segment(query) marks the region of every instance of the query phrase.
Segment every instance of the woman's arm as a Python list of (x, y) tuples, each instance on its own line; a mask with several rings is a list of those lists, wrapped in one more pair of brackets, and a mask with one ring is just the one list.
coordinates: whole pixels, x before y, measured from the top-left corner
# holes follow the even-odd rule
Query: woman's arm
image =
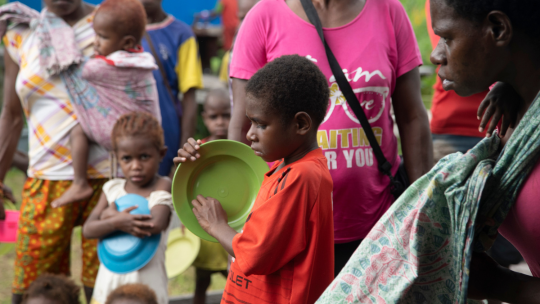
[(415, 181), (430, 170), (433, 165), (433, 152), (431, 135), (427, 113), (422, 101), (420, 88), (421, 84), (418, 66), (397, 79), (395, 91), (392, 96), (396, 122), (399, 130), (403, 155), (408, 176), (411, 183)]
[[(92, 239), (101, 238), (113, 232), (120, 230), (138, 237), (150, 236), (152, 234), (148, 231), (153, 228), (153, 224), (148, 221), (151, 217), (151, 215), (135, 215), (128, 213), (138, 207), (134, 206), (127, 208), (121, 212), (117, 212), (114, 216), (111, 216), (106, 219), (100, 219), (101, 213), (108, 207), (108, 203), (105, 194), (102, 193), (98, 203), (83, 226), (83, 234), (85, 238)], [(113, 203), (111, 207), (116, 208), (116, 204)]]
[(540, 279), (514, 272), (497, 264), (495, 261), (484, 253), (474, 253), (471, 261), (468, 297), (472, 299), (482, 299), (497, 300), (510, 303), (531, 304), (540, 304)]
[(245, 99), (246, 95), (245, 90), (247, 84), (247, 80), (234, 78), (232, 80), (233, 101), (233, 105), (232, 114), (229, 126), (228, 133), (228, 139), (237, 141), (249, 144), (246, 138), (246, 135), (248, 131), (250, 126), (250, 122), (246, 115), (246, 110)]
[(192, 88), (184, 93), (182, 101), (182, 111), (183, 111), (181, 119), (181, 132), (180, 147), (187, 142), (187, 139), (193, 137), (195, 134), (196, 125), (197, 121), (197, 111), (196, 94), (195, 96), (196, 88)]
[[(15, 88), (16, 79), (19, 71), (19, 66), (12, 59), (6, 50), (4, 57), (5, 70), (4, 75), (4, 82), (3, 103), (0, 118), (0, 146), (0, 184), (1, 186), (7, 172), (11, 166), (14, 155), (16, 151), (19, 138), (24, 125), (23, 113), (21, 104)], [(3, 197), (0, 191), (0, 219), (4, 219), (5, 216), (3, 204)]]

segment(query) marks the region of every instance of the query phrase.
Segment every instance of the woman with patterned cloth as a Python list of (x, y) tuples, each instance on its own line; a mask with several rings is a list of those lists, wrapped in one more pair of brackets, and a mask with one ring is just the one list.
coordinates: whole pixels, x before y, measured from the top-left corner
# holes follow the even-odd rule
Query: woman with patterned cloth
[[(65, 87), (57, 73), (72, 64), (80, 62), (80, 57), (93, 55), (94, 34), (92, 22), (94, 7), (79, 0), (59, 2), (51, 0), (44, 0), (45, 8), (39, 19), (31, 25), (19, 25), (10, 29), (3, 38), (6, 46), (4, 93), (4, 102), (0, 119), (0, 176), (2, 182), (11, 163), (24, 124), (23, 113), (26, 117), (29, 130), (29, 159), (28, 178), (24, 186), (20, 221), (18, 230), (19, 236), (16, 248), (15, 275), (12, 287), (13, 296), (12, 303), (20, 303), (24, 292), (39, 275), (44, 272), (69, 274), (70, 241), (73, 228), (84, 222), (96, 204), (101, 193), (101, 188), (109, 171), (107, 151), (97, 146), (90, 146), (87, 177), (95, 192), (90, 199), (53, 209), (50, 203), (68, 189), (73, 179), (73, 172), (69, 134), (72, 128), (78, 124)], [(83, 259), (82, 280), (86, 297), (90, 300), (99, 263), (96, 251), (97, 241), (82, 238)], [(0, 194), (0, 216), (3, 215), (3, 196)]]

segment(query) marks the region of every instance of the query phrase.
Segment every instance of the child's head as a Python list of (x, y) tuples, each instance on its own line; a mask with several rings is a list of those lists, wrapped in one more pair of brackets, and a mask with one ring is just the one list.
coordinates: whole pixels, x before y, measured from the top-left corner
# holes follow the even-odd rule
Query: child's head
[(30, 285), (28, 290), (25, 293), (23, 297), (23, 304), (79, 304), (80, 288), (70, 279), (64, 275), (46, 274), (42, 274)]
[(227, 90), (220, 88), (211, 90), (208, 94), (204, 104), (204, 111), (202, 112), (202, 116), (204, 123), (210, 134), (212, 139), (226, 139), (227, 136), (231, 113), (230, 98)]
[(157, 300), (155, 292), (146, 285), (142, 284), (127, 284), (119, 287), (110, 293), (106, 300), (105, 304), (157, 304)]
[(115, 51), (132, 49), (139, 45), (145, 30), (146, 22), (146, 14), (142, 5), (138, 0), (106, 0), (100, 6), (95, 14), (93, 24), (94, 30), (96, 34), (95, 39), (94, 48), (96, 55), (107, 56)]
[(296, 55), (286, 55), (274, 60), (258, 71), (248, 82), (246, 88), (246, 114), (252, 123), (247, 135), (247, 139), (252, 142), (252, 149), (266, 161), (273, 161), (286, 158), (299, 148), (305, 145), (313, 145), (316, 141), (316, 134), (318, 127), (324, 119), (328, 104), (329, 93), (328, 84), (324, 75), (314, 63), (307, 59)]
[(111, 137), (113, 149), (119, 164), (128, 182), (140, 187), (145, 186), (153, 180), (159, 169), (159, 165), (167, 150), (164, 144), (163, 130), (159, 122), (151, 114), (143, 112), (133, 112), (120, 117), (115, 124), (112, 131)]

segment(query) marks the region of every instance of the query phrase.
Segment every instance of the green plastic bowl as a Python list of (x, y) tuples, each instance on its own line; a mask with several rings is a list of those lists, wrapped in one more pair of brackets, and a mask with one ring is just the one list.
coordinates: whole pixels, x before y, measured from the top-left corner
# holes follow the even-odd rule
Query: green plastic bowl
[(227, 214), (229, 226), (239, 232), (243, 227), (248, 216), (253, 206), (265, 174), (269, 169), (267, 163), (255, 154), (249, 146), (239, 142), (228, 140), (217, 140), (201, 145), (199, 150), (200, 158), (194, 162), (189, 161), (180, 165), (177, 169), (173, 180), (172, 191), (173, 202), (176, 212), (184, 226), (197, 236), (208, 241), (217, 242), (217, 240), (204, 231), (198, 222), (192, 210), (194, 206), (190, 203), (200, 194), (206, 197), (213, 197), (220, 202)]

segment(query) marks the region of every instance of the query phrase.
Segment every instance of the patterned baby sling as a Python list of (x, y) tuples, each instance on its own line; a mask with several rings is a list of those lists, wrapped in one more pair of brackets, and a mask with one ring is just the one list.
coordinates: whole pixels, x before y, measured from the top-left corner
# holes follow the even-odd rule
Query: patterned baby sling
[[(540, 100), (539, 94), (512, 135), (498, 160), (500, 140), (497, 134), (483, 140), (466, 154), (456, 153), (443, 158), (432, 170), (410, 186), (376, 224), (352, 256), (344, 268), (322, 295), (316, 303), (440, 303), (444, 304), (477, 302), (466, 299), (469, 280), (469, 268), (473, 251), (485, 251), (492, 245), (499, 228), (513, 205), (525, 180), (540, 157)], [(494, 226), (483, 225), (488, 220)]]

